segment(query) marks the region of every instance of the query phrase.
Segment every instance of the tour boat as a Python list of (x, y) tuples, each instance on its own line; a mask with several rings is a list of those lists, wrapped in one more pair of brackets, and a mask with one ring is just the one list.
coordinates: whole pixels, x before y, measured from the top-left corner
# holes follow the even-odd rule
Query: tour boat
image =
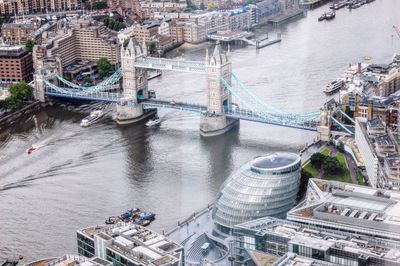
[(330, 11), (332, 12), (329, 12), (325, 14), (325, 18), (326, 20), (330, 20), (334, 18), (335, 18), (335, 11)]
[(335, 80), (330, 83), (325, 87), (324, 92), (328, 94), (336, 91), (343, 88), (344, 86), (344, 80), (340, 79), (336, 79), (338, 80)]
[(104, 112), (100, 110), (94, 110), (96, 111), (92, 111), (89, 116), (88, 116), (83, 119), (82, 118), (81, 125), (82, 127), (86, 127), (91, 125), (101, 118), (104, 114)]
[(153, 127), (159, 125), (161, 122), (161, 118), (160, 120), (157, 116), (156, 118), (148, 121), (145, 125), (148, 127)]

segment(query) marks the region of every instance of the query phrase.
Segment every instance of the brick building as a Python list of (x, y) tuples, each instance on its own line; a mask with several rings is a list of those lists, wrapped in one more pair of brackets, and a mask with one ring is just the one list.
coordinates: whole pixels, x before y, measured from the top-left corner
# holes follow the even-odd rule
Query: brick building
[(14, 83), (20, 81), (30, 81), (32, 77), (33, 71), (33, 66), (32, 57), (31, 53), (25, 51), (22, 46), (4, 46), (0, 46), (0, 82), (5, 83)]

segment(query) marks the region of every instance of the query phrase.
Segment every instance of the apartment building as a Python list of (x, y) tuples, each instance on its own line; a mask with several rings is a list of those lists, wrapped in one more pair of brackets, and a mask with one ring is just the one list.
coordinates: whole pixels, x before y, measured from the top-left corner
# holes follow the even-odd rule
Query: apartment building
[(0, 2), (0, 14), (14, 15), (19, 14), (32, 14), (37, 12), (56, 11), (74, 10), (79, 8), (80, 1), (76, 0), (19, 0), (13, 1), (5, 0)]
[(0, 48), (0, 82), (5, 83), (14, 83), (20, 81), (29, 81), (32, 79), (33, 69), (32, 54), (26, 51), (25, 51), (23, 46), (14, 46), (2, 45)]
[(103, 57), (107, 58), (114, 66), (120, 62), (120, 45), (116, 34), (112, 32), (101, 23), (93, 20), (74, 19), (67, 21), (64, 25), (64, 27), (48, 34), (48, 41), (44, 45), (46, 48), (48, 57), (57, 57), (61, 61), (61, 65), (64, 67), (78, 60), (95, 61)]

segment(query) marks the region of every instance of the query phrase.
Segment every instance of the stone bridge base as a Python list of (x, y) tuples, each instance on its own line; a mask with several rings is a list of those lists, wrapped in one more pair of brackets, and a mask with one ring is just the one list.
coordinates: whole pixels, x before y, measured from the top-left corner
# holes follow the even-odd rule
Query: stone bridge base
[(318, 136), (321, 141), (325, 141), (326, 142), (330, 141), (331, 137), (331, 132), (330, 127), (326, 126), (318, 126), (317, 129)]
[(218, 116), (210, 117), (202, 115), (201, 117), (200, 126), (200, 132), (201, 136), (206, 137), (210, 137), (220, 135), (225, 133), (231, 129), (239, 125), (239, 120), (226, 118), (225, 116)]
[(157, 113), (157, 109), (144, 110), (141, 104), (137, 104), (139, 105), (132, 106), (126, 105), (127, 106), (121, 105), (117, 105), (117, 115), (116, 122), (121, 125), (135, 123), (154, 115)]

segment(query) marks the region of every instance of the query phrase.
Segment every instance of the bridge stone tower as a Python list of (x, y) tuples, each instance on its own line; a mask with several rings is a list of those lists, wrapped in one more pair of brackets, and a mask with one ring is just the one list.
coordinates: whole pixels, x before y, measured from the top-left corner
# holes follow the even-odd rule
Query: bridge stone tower
[(330, 141), (331, 135), (331, 127), (332, 123), (331, 118), (331, 111), (329, 108), (325, 107), (321, 109), (320, 120), (320, 124), (317, 128), (318, 137), (319, 137), (321, 141)]
[(117, 124), (125, 124), (137, 122), (155, 113), (155, 111), (145, 112), (142, 105), (139, 101), (142, 99), (148, 99), (148, 91), (147, 70), (142, 68), (136, 68), (134, 63), (137, 58), (141, 58), (147, 56), (146, 45), (141, 46), (133, 39), (131, 39), (126, 47), (122, 47), (121, 52), (121, 64), (123, 75), (123, 98), (120, 104), (117, 105)]
[(44, 57), (45, 51), (39, 46), (34, 46), (33, 51), (33, 55), (34, 73), (33, 77), (35, 86), (34, 91), (34, 95), (35, 99), (41, 102), (45, 102), (45, 90), (43, 82), (43, 76), (42, 74), (44, 66)]
[(205, 66), (206, 72), (207, 96), (207, 113), (201, 114), (200, 131), (201, 135), (206, 137), (209, 136), (213, 136), (223, 134), (239, 123), (239, 120), (236, 120), (227, 118), (225, 114), (226, 110), (230, 108), (232, 103), (231, 94), (223, 85), (221, 81), (221, 77), (225, 79), (230, 85), (231, 81), (231, 63), (227, 55), (218, 43), (210, 57), (207, 50)]

